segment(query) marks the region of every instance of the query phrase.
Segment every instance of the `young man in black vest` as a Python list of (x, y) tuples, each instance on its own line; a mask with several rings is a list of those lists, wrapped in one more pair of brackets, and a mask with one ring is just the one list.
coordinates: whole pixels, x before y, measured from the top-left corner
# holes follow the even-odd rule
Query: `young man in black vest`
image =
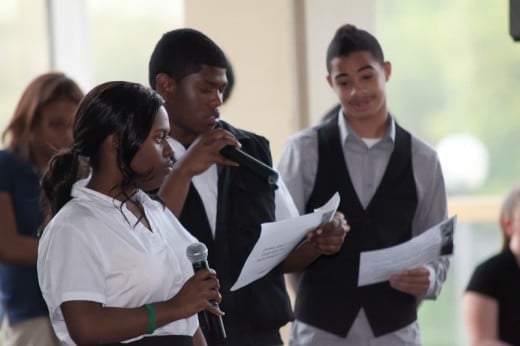
[(336, 191), (340, 191), (341, 199), (339, 210), (343, 212), (351, 228), (339, 253), (334, 256), (320, 257), (301, 273), (295, 307), (296, 318), (291, 335), (291, 345), (386, 345), (421, 345), (421, 340), (416, 318), (417, 305), (421, 299), (436, 298), (446, 277), (450, 259), (443, 258), (424, 267), (412, 268), (386, 282), (357, 288), (360, 252), (401, 244), (448, 217), (443, 175), (435, 150), (399, 126), (388, 112), (385, 86), (391, 75), (391, 64), (385, 60), (379, 43), (372, 35), (351, 25), (344, 25), (338, 29), (327, 50), (327, 81), (338, 97), (341, 107), (335, 115), (316, 127), (304, 130), (289, 139), (282, 155), (278, 168), (300, 212), (311, 210), (325, 201)]
[[(246, 259), (259, 236), (261, 223), (277, 220), (298, 214), (290, 196), (281, 181), (275, 184), (259, 177), (246, 167), (239, 166), (220, 155), (219, 151), (225, 145), (240, 146), (241, 150), (272, 167), (269, 143), (264, 137), (234, 127), (230, 124), (219, 119), (219, 112), (227, 82), (226, 74), (227, 60), (221, 49), (209, 38), (201, 32), (191, 29), (177, 29), (164, 34), (155, 47), (149, 62), (149, 84), (162, 95), (169, 115), (173, 148), (177, 162), (159, 192), (165, 203), (179, 218), (183, 225), (208, 247), (208, 262), (217, 272), (223, 299), (220, 307), (226, 314), (223, 318), (227, 335), (226, 341), (218, 344), (242, 346), (253, 345), (282, 345), (279, 328), (294, 318), (282, 273), (301, 269), (323, 254), (328, 255), (338, 252), (348, 228), (342, 214), (338, 213), (333, 221), (310, 234), (308, 239), (295, 249), (284, 262), (260, 279), (234, 292), (230, 292), (231, 285), (235, 282)], [(214, 344), (203, 319), (199, 319), (209, 345)]]

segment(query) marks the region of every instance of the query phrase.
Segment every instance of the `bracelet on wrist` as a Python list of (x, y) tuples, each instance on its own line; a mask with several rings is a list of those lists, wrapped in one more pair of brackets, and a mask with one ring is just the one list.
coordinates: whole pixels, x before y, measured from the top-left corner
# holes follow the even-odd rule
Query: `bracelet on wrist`
[(156, 318), (154, 310), (151, 304), (145, 304), (144, 307), (146, 308), (149, 318), (149, 324), (147, 332), (147, 334), (153, 334), (156, 328)]

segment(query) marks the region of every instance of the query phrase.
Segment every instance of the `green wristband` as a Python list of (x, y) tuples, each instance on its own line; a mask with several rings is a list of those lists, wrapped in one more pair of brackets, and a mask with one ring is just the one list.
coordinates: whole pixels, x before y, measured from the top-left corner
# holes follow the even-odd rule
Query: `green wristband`
[(144, 307), (146, 308), (149, 318), (149, 324), (147, 334), (153, 334), (155, 330), (156, 326), (156, 318), (154, 310), (151, 304), (145, 304)]

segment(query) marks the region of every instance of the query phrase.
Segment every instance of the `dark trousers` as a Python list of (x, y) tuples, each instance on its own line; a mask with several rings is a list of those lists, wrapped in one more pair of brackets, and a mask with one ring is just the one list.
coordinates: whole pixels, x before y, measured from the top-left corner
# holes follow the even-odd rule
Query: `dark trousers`
[[(227, 336), (226, 341), (218, 343), (210, 340), (206, 336), (206, 340), (209, 346), (282, 346), (283, 342), (278, 329), (263, 329), (254, 326), (245, 321), (228, 320), (225, 322), (226, 326), (226, 332)], [(204, 328), (202, 328), (202, 329), (204, 333)]]

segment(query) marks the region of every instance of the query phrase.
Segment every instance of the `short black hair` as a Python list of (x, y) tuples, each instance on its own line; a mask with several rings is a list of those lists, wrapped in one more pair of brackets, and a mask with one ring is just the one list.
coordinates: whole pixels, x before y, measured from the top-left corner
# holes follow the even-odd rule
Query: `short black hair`
[(329, 73), (331, 69), (330, 62), (335, 58), (348, 55), (354, 52), (363, 51), (367, 51), (371, 53), (374, 58), (382, 64), (384, 63), (384, 55), (381, 47), (377, 39), (373, 35), (366, 31), (358, 28), (351, 24), (346, 24), (338, 28), (328, 47), (326, 59), (326, 66)]
[(204, 34), (194, 29), (184, 28), (170, 31), (164, 34), (157, 43), (150, 58), (149, 65), (149, 83), (152, 89), (156, 89), (156, 78), (158, 74), (165, 73), (178, 82), (182, 80), (187, 75), (199, 72), (203, 65), (222, 68), (228, 68), (226, 56), (217, 44)]
[(223, 103), (224, 103), (230, 98), (235, 82), (235, 77), (233, 69), (229, 59), (227, 61), (228, 64), (226, 70), (227, 85), (223, 93)]

